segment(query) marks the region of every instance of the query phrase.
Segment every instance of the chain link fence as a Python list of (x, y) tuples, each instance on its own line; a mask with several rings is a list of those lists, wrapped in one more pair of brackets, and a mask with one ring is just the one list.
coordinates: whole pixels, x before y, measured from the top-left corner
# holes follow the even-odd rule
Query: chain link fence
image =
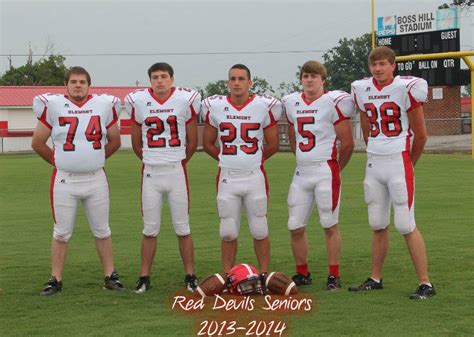
[[(438, 136), (446, 136), (455, 135), (472, 134), (472, 119), (469, 113), (460, 118), (428, 119), (425, 120), (429, 137)], [(16, 152), (26, 152), (31, 151), (31, 138), (33, 131), (32, 129), (0, 129), (0, 154)], [(286, 120), (282, 119), (278, 124), (280, 143), (280, 149), (287, 152), (290, 148), (287, 129), (289, 128)], [(362, 139), (362, 133), (360, 127), (360, 123), (358, 119), (352, 120), (353, 128), (353, 135), (357, 142)], [(123, 126), (124, 131), (128, 132), (122, 132), (122, 139), (127, 141), (122, 141), (122, 148), (130, 148), (129, 138), (129, 126)], [(199, 125), (199, 138), (201, 143), (203, 125)]]

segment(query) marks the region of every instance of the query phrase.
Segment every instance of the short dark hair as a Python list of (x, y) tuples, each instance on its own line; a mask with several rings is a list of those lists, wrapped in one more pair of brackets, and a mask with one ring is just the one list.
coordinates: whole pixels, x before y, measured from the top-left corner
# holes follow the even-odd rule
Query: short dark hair
[(247, 73), (249, 81), (250, 79), (251, 81), (251, 76), (250, 69), (246, 66), (242, 64), (236, 64), (232, 66), (229, 70), (229, 74), (232, 69), (238, 69), (245, 70)]
[(91, 85), (91, 79), (90, 75), (86, 69), (82, 67), (78, 66), (73, 66), (66, 72), (64, 82), (65, 80), (65, 85), (67, 85), (72, 74), (81, 75), (85, 75), (89, 86)]
[(369, 65), (374, 62), (377, 61), (387, 59), (391, 64), (395, 63), (396, 55), (394, 51), (390, 48), (386, 46), (380, 46), (375, 48), (369, 53), (368, 60)]
[(302, 79), (303, 73), (314, 74), (319, 74), (323, 80), (326, 80), (327, 76), (327, 71), (325, 66), (321, 63), (317, 61), (311, 60), (306, 62), (305, 62), (301, 68), (300, 73), (300, 80)]
[(151, 80), (151, 74), (154, 72), (159, 71), (168, 72), (171, 78), (174, 74), (174, 71), (172, 67), (167, 63), (163, 62), (159, 62), (152, 65), (148, 70), (148, 75)]

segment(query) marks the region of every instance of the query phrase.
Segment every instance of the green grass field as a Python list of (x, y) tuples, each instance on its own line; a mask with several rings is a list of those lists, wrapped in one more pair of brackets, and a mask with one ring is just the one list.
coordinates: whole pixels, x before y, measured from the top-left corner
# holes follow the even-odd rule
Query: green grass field
[[(245, 313), (197, 312), (187, 313), (171, 308), (176, 294), (186, 295), (183, 286), (184, 275), (176, 239), (171, 227), (168, 209), (164, 211), (152, 281), (153, 289), (139, 297), (132, 292), (116, 293), (101, 289), (102, 275), (93, 240), (84, 215), (80, 209), (68, 255), (64, 276), (64, 292), (50, 298), (39, 297), (39, 293), (50, 274), (49, 258), (52, 223), (48, 194), (51, 168), (36, 155), (0, 155), (0, 336), (195, 336), (204, 320), (242, 319), (265, 320), (279, 320), (288, 324), (284, 336), (473, 336), (474, 280), (474, 202), (474, 162), (469, 155), (424, 155), (417, 166), (416, 214), (418, 226), (424, 236), (428, 252), (431, 278), (439, 294), (431, 300), (419, 302), (410, 301), (407, 296), (417, 288), (417, 281), (403, 238), (391, 227), (391, 246), (386, 260), (384, 276), (385, 290), (367, 293), (348, 293), (347, 286), (359, 283), (369, 276), (371, 231), (368, 226), (362, 186), (365, 155), (356, 153), (344, 171), (340, 223), (343, 245), (341, 269), (344, 290), (329, 293), (322, 290), (326, 277), (326, 261), (324, 237), (315, 213), (308, 228), (310, 268), (313, 274), (313, 285), (300, 290), (304, 296), (313, 299), (312, 310), (306, 313), (278, 313), (259, 310)], [(111, 226), (113, 234), (116, 268), (128, 288), (132, 288), (139, 272), (139, 255), (142, 226), (139, 207), (140, 164), (130, 151), (116, 153), (106, 164), (111, 190)], [(191, 193), (191, 224), (195, 247), (196, 269), (199, 277), (220, 271), (220, 245), (215, 204), (215, 185), (216, 163), (203, 153), (197, 153), (188, 165)], [(266, 163), (270, 184), (269, 222), (272, 247), (272, 268), (292, 276), (294, 268), (286, 225), (287, 215), (286, 197), (295, 163), (290, 153), (279, 153)], [(241, 228), (238, 261), (256, 264), (248, 228), (244, 222)]]

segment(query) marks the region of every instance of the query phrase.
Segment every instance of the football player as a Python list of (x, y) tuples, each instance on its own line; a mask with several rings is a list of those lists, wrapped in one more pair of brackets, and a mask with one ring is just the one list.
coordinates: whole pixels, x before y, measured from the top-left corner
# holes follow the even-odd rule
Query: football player
[[(267, 218), (268, 184), (263, 162), (279, 150), (279, 138), (277, 124), (282, 112), (281, 103), (278, 99), (266, 95), (260, 96), (249, 92), (252, 85), (250, 70), (245, 65), (237, 64), (229, 69), (227, 87), (230, 93), (228, 96), (212, 96), (204, 99), (202, 109), (202, 115), (206, 122), (203, 138), (203, 147), (208, 154), (219, 162), (219, 168), (217, 178), (217, 207), (220, 223), (221, 251), (224, 271), (228, 272), (234, 265), (237, 252), (237, 242), (240, 226), (242, 207), (246, 209), (248, 222), (254, 241), (254, 247), (261, 272), (267, 272), (270, 260), (270, 245), (268, 234)], [(215, 146), (218, 138), (220, 146)]]
[(390, 211), (393, 204), (395, 226), (398, 232), (404, 236), (419, 280), (419, 287), (409, 298), (414, 299), (424, 299), (436, 295), (435, 290), (429, 279), (425, 245), (421, 234), (416, 227), (414, 215), (414, 167), (421, 155), (427, 138), (422, 105), (426, 101), (428, 88), (426, 80), (416, 77), (394, 76), (396, 55), (390, 48), (384, 46), (373, 49), (369, 54), (368, 63), (372, 77), (352, 82), (352, 94), (360, 114), (361, 125), (368, 155), (364, 184), (365, 200), (368, 205), (369, 224), (373, 231), (372, 246), (372, 269), (371, 276), (359, 286), (348, 288), (352, 291), (382, 289), (382, 270), (385, 257), (388, 250)]
[[(91, 80), (89, 73), (83, 67), (72, 67), (67, 73), (64, 80), (68, 95), (46, 94), (35, 96), (33, 103), (33, 109), (39, 121), (32, 137), (32, 149), (54, 167), (51, 182), (50, 195), (54, 226), (51, 253), (52, 275), (40, 295), (52, 295), (62, 290), (62, 277), (69, 240), (73, 231), (78, 203), (82, 202), (90, 227), (95, 238), (96, 247), (101, 260), (104, 274), (104, 288), (115, 290), (125, 290), (117, 274), (114, 270), (111, 233), (109, 226), (109, 190), (106, 175), (103, 168), (106, 159), (119, 149), (121, 143), (119, 129), (116, 123), (118, 119), (117, 112), (121, 110), (120, 99), (107, 95), (89, 95)], [(51, 137), (53, 148), (48, 147), (47, 140)]]
[(174, 78), (173, 68), (167, 63), (155, 63), (148, 70), (151, 87), (146, 89), (139, 89), (126, 96), (125, 101), (126, 109), (132, 120), (131, 140), (133, 149), (138, 158), (143, 161), (141, 192), (141, 203), (144, 226), (141, 250), (141, 275), (136, 283), (135, 293), (142, 293), (150, 289), (150, 276), (157, 243), (157, 237), (160, 231), (161, 213), (164, 197), (168, 199), (174, 230), (178, 238), (179, 247), (185, 270), (185, 285), (189, 291), (194, 291), (197, 286), (197, 281), (194, 271), (194, 251), (189, 222), (189, 193), (186, 164), (197, 149), (197, 114), (200, 110), (201, 98), (197, 91), (185, 88), (178, 88), (173, 86)]
[(324, 230), (326, 239), (328, 266), (328, 276), (325, 290), (334, 290), (341, 287), (339, 267), (341, 244), (338, 222), (341, 187), (340, 172), (349, 161), (354, 147), (350, 117), (354, 110), (354, 104), (350, 95), (342, 91), (325, 91), (324, 87), (327, 74), (326, 67), (317, 61), (308, 61), (302, 67), (300, 73), (300, 80), (303, 87), (303, 92), (296, 92), (286, 96), (282, 99), (288, 122), (288, 132), (291, 149), (296, 155), (297, 166), (290, 186), (288, 198), (289, 216), (288, 225), (291, 235), (291, 244), (296, 266), (296, 274), (292, 277), (296, 285), (306, 285), (311, 284), (312, 278), (307, 265), (308, 246), (305, 231), (314, 203), (318, 208), (320, 223)]

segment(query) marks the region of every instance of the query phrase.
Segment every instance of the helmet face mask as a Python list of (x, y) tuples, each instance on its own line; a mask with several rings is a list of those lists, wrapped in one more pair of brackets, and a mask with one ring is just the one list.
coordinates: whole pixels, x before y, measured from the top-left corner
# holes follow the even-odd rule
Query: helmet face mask
[(264, 294), (264, 289), (262, 281), (256, 269), (252, 266), (248, 264), (240, 264), (235, 266), (230, 270), (228, 274), (229, 284), (229, 292), (232, 294), (237, 295)]
[(241, 281), (237, 284), (237, 291), (238, 293), (243, 295), (248, 294), (263, 294), (263, 289), (261, 281), (259, 276), (257, 275), (252, 275), (246, 279)]

